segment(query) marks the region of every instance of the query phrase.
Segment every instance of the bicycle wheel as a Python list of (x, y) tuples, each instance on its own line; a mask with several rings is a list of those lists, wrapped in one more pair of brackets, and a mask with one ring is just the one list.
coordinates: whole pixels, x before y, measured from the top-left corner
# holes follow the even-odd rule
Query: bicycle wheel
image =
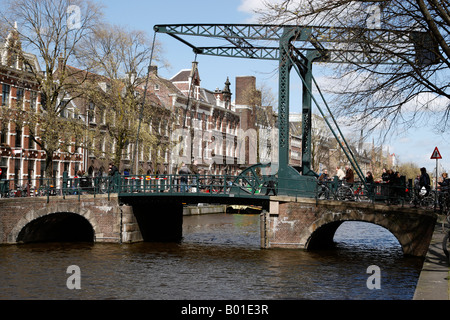
[(450, 263), (450, 257), (449, 253), (450, 247), (449, 239), (450, 235), (450, 231), (444, 236), (442, 244), (442, 248), (446, 256), (448, 262)]
[(434, 208), (435, 204), (435, 197), (434, 193), (430, 192), (428, 195), (421, 200), (421, 206), (427, 208), (431, 209)]
[(317, 198), (320, 200), (324, 200), (328, 198), (327, 195), (327, 191), (328, 191), (326, 187), (322, 185), (318, 185)]
[(342, 201), (349, 199), (352, 199), (353, 193), (351, 189), (347, 187), (343, 186), (342, 186), (338, 188), (337, 193), (337, 200)]

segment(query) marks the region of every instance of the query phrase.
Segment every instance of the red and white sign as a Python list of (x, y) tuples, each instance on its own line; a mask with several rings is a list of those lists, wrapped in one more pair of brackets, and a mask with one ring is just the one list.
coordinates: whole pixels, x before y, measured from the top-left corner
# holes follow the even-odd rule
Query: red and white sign
[(430, 159), (442, 159), (442, 157), (437, 147), (436, 147)]

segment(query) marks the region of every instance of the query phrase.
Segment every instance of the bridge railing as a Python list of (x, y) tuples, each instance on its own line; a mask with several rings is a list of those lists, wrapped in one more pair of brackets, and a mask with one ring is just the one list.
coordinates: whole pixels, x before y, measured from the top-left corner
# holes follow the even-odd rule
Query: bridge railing
[(6, 198), (29, 197), (39, 197), (62, 196), (70, 195), (93, 194), (104, 194), (114, 192), (111, 188), (113, 177), (89, 177), (85, 176), (69, 178), (65, 175), (60, 178), (48, 178), (22, 179), (0, 180), (0, 198)]
[[(256, 197), (278, 195), (278, 182), (276, 177), (270, 176), (255, 177), (251, 175), (247, 176), (219, 175), (185, 175), (172, 174), (168, 175), (101, 176), (95, 177), (82, 176), (69, 178), (66, 174), (59, 179), (47, 178), (0, 180), (0, 198), (25, 197), (42, 197), (90, 194), (95, 195), (100, 194), (139, 195), (137, 194), (160, 195), (189, 194), (219, 196)], [(405, 205), (406, 204), (430, 208), (442, 207), (450, 209), (450, 197), (448, 192), (433, 191), (426, 195), (422, 191), (416, 190), (410, 184), (397, 186), (384, 183), (367, 184), (367, 188), (361, 182), (356, 182), (349, 186), (337, 180), (316, 183), (315, 177), (306, 183), (313, 183), (316, 187), (305, 192), (301, 188), (283, 191), (292, 196), (316, 198), (322, 200), (357, 201)], [(290, 186), (294, 186), (296, 180), (292, 179)]]
[(433, 207), (435, 197), (442, 198), (441, 194), (448, 194), (448, 192), (444, 192), (433, 190), (427, 195), (423, 190), (415, 189), (413, 185), (409, 183), (397, 185), (381, 182), (377, 182), (366, 184), (357, 181), (349, 185), (336, 179), (331, 181), (319, 182), (317, 185), (316, 199), (328, 199), (344, 201), (353, 201), (372, 202), (404, 205), (408, 204), (426, 207)]
[(247, 177), (227, 175), (186, 175), (170, 174), (166, 175), (124, 175), (91, 177), (87, 176), (75, 177), (69, 177), (65, 175), (59, 179), (51, 178), (23, 179), (0, 180), (0, 198), (25, 197), (41, 197), (92, 194), (92, 195), (117, 193), (121, 195), (154, 194), (176, 194), (193, 193), (205, 195), (211, 195), (260, 196), (265, 195), (267, 188), (275, 188), (275, 183), (271, 184), (264, 180), (253, 177)]
[(272, 185), (267, 181), (251, 177), (247, 177), (228, 175), (206, 175), (204, 174), (192, 175), (168, 174), (166, 175), (145, 175), (121, 176), (115, 183), (117, 184), (113, 187), (119, 194), (126, 195), (130, 195), (142, 193), (151, 194), (193, 194), (210, 195), (261, 196), (265, 195), (268, 188), (270, 189)]

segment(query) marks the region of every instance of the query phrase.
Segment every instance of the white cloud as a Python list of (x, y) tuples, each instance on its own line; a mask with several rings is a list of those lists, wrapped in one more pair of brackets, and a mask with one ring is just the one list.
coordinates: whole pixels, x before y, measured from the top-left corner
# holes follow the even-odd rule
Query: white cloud
[(258, 0), (242, 0), (241, 3), (241, 4), (238, 8), (238, 10), (244, 12), (248, 13), (252, 13), (257, 9), (262, 9), (266, 6), (264, 6), (264, 1)]
[(258, 18), (258, 14), (254, 11), (259, 10), (266, 8), (265, 7), (265, 1), (257, 0), (241, 0), (241, 3), (239, 7), (238, 6), (238, 11), (246, 13), (250, 15), (246, 22), (249, 23), (257, 23)]

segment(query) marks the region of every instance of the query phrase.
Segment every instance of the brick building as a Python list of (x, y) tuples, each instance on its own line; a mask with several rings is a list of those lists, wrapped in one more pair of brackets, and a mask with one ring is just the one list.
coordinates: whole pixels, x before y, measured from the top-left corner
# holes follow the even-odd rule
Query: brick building
[(30, 137), (30, 132), (28, 127), (21, 122), (19, 117), (14, 121), (10, 121), (12, 112), (37, 112), (40, 107), (40, 98), (39, 89), (30, 71), (32, 67), (39, 72), (40, 68), (36, 56), (26, 53), (22, 54), (27, 61), (23, 61), (18, 53), (21, 49), (21, 44), (15, 29), (9, 33), (5, 43), (0, 44), (0, 66), (1, 110), (2, 114), (0, 118), (0, 166), (1, 172), (0, 179), (5, 179), (14, 180), (16, 184), (23, 185), (23, 179), (29, 180), (41, 177), (45, 160), (45, 156), (38, 146)]
[[(0, 157), (1, 179), (11, 180), (10, 188), (25, 187), (38, 187), (44, 183), (46, 162), (46, 154), (35, 141), (40, 141), (39, 132), (39, 125), (32, 129), (36, 132), (33, 138), (30, 128), (27, 124), (23, 115), (42, 112), (40, 88), (35, 78), (35, 73), (41, 73), (40, 65), (36, 56), (22, 51), (21, 44), (16, 27), (9, 34), (4, 43), (0, 44), (0, 76), (1, 98), (0, 131)], [(83, 159), (81, 153), (73, 152), (69, 153), (55, 152), (53, 160), (53, 183), (59, 184), (60, 179), (64, 171), (73, 172), (82, 167)]]

